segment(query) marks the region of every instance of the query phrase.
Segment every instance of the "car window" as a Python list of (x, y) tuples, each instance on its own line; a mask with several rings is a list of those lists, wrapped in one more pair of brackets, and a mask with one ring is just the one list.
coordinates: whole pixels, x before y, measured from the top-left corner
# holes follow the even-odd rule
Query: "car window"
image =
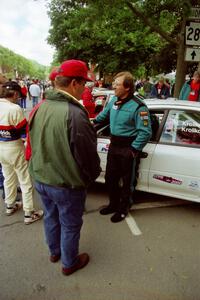
[[(151, 119), (152, 132), (152, 136), (150, 140), (151, 141), (155, 141), (159, 130), (160, 125), (163, 119), (164, 113), (164, 111), (150, 111)], [(109, 125), (100, 125), (100, 129), (96, 130), (98, 131), (98, 137), (109, 137), (110, 135), (110, 129)]]
[(160, 140), (160, 142), (169, 143), (173, 143), (181, 145), (196, 145), (194, 146), (200, 147), (200, 112), (184, 111), (173, 110), (169, 112), (163, 131)]
[(159, 129), (163, 119), (164, 113), (164, 111), (158, 111), (150, 110), (151, 125), (152, 129), (152, 136), (150, 140), (151, 141), (156, 141), (158, 135)]

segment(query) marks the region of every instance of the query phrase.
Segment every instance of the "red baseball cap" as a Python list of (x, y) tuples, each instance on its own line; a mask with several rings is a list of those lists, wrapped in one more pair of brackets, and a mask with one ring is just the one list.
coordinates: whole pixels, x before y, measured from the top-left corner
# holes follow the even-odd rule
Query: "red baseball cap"
[(49, 75), (49, 79), (52, 81), (55, 81), (55, 79), (58, 74), (58, 67), (55, 67), (55, 69), (54, 67)]
[(76, 60), (72, 59), (73, 60), (69, 60), (65, 61), (61, 64), (57, 75), (60, 75), (66, 77), (80, 77), (86, 80), (87, 81), (92, 81), (92, 79), (88, 77), (88, 69), (85, 63), (86, 62), (84, 62), (80, 60)]

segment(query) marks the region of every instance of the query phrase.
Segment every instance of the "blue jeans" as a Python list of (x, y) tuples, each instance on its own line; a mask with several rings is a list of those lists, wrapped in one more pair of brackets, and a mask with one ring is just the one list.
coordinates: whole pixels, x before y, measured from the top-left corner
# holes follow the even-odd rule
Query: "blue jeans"
[(77, 257), (79, 253), (79, 246), (80, 232), (83, 222), (82, 218), (84, 210), (84, 206), (86, 197), (86, 190), (84, 189), (80, 190), (67, 188), (58, 187), (47, 185), (43, 183), (36, 182), (35, 185), (36, 189), (39, 193), (43, 204), (44, 212), (44, 226), (46, 239), (49, 249), (51, 255), (61, 255), (63, 267), (68, 268), (74, 265), (77, 261)]
[(20, 101), (20, 104), (21, 108), (27, 109), (26, 108), (26, 97), (22, 97)]
[(0, 188), (3, 188), (4, 184), (4, 177), (2, 171), (2, 167), (0, 163)]
[(33, 102), (32, 103), (33, 107), (38, 104), (39, 98), (39, 97), (32, 96), (32, 100)]

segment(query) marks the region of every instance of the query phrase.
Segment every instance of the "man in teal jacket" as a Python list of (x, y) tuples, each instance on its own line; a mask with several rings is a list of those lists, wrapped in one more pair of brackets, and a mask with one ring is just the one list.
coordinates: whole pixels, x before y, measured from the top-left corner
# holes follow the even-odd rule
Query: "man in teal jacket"
[[(132, 177), (136, 160), (143, 148), (150, 138), (152, 133), (151, 126), (150, 117), (148, 109), (144, 103), (133, 96), (134, 90), (134, 81), (132, 75), (128, 72), (120, 72), (115, 77), (114, 85), (115, 95), (101, 113), (95, 118), (94, 123), (99, 123), (110, 122), (111, 141), (108, 153), (105, 179), (108, 187), (109, 195), (109, 205), (101, 210), (99, 211), (103, 216), (111, 213), (115, 213), (111, 218), (111, 222), (119, 222), (125, 218), (130, 207), (131, 185), (133, 185), (135, 178)], [(119, 182), (122, 178), (122, 186), (120, 189)]]
[(62, 264), (62, 274), (69, 275), (86, 265), (89, 261), (89, 257), (87, 253), (79, 254), (79, 241), (86, 194), (86, 188), (100, 175), (100, 160), (97, 153), (97, 141), (94, 129), (89, 120), (87, 112), (79, 102), (86, 81), (90, 80), (87, 76), (87, 68), (84, 62), (77, 60), (69, 60), (62, 63), (58, 71), (55, 80), (55, 84), (56, 88), (47, 93), (46, 99), (33, 114), (29, 122), (30, 141), (32, 150), (32, 154), (30, 162), (30, 172), (35, 182), (35, 186), (41, 197), (45, 212), (44, 223), (46, 239), (49, 249), (51, 262), (57, 262), (61, 256)]

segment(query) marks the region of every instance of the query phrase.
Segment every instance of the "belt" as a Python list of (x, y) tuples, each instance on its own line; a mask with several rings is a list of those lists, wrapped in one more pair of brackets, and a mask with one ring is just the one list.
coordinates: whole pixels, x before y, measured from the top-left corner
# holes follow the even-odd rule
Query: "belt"
[(131, 146), (132, 142), (137, 138), (133, 136), (128, 137), (126, 136), (119, 136), (111, 135), (111, 145), (122, 147), (124, 147)]

